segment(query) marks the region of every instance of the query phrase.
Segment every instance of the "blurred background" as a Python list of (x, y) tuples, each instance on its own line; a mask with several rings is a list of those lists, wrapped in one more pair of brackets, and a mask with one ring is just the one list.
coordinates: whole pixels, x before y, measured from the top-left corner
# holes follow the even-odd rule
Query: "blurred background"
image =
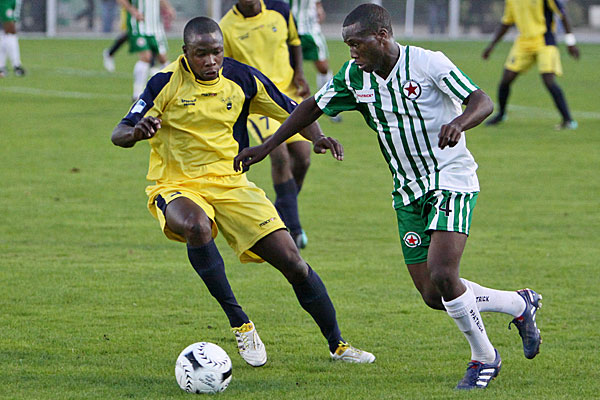
[[(392, 13), (396, 38), (407, 37), (426, 38), (479, 38), (490, 34), (497, 28), (502, 14), (504, 0), (377, 0), (371, 1), (382, 5)], [(121, 30), (120, 9), (115, 0), (22, 0), (22, 10), (20, 32), (31, 35), (93, 37), (108, 37)], [(177, 17), (172, 21), (165, 21), (168, 34), (173, 37), (179, 37), (185, 22), (194, 16), (207, 15), (217, 20), (237, 1), (233, 0), (170, 0), (177, 11)], [(579, 41), (600, 42), (600, 0), (564, 0), (573, 26)], [(328, 17), (322, 27), (326, 37), (339, 40), (343, 18), (357, 5), (367, 0), (321, 0)]]

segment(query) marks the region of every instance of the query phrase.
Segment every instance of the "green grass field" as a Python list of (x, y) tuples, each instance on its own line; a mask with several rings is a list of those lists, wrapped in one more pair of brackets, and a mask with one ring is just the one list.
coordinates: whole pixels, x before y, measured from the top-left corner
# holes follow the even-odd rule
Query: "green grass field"
[[(598, 72), (600, 45), (581, 45), (582, 59), (577, 63), (563, 54), (565, 76), (559, 79), (580, 128), (576, 131), (553, 131), (559, 117), (535, 70), (517, 80), (510, 101), (509, 121), (497, 128), (480, 127), (468, 132), (468, 144), (478, 163), (482, 188), (462, 266), (462, 276), (486, 286), (502, 289), (533, 288), (544, 295), (544, 306), (537, 317), (544, 341), (537, 359), (525, 360), (517, 330), (506, 330), (510, 316), (484, 313), (488, 335), (503, 357), (503, 371), (484, 393), (456, 393), (452, 389), (462, 376), (471, 352), (451, 318), (425, 307), (404, 268), (390, 195), (392, 181), (374, 136), (357, 113), (346, 113), (342, 124), (320, 121), (327, 134), (338, 138), (345, 145), (345, 161), (315, 155), (300, 200), (302, 221), (310, 242), (302, 254), (321, 275), (334, 301), (344, 338), (378, 356), (374, 365), (344, 365), (331, 362), (324, 339), (281, 275), (267, 265), (241, 265), (220, 236), (218, 240), (236, 296), (257, 326), (270, 356), (265, 367), (254, 370), (239, 357), (226, 318), (188, 263), (184, 245), (166, 240), (146, 209), (145, 180), (148, 152), (146, 142), (126, 150), (111, 145), (110, 131), (129, 108), (133, 57), (124, 50), (117, 57), (117, 72), (109, 75), (101, 66), (101, 51), (109, 41), (47, 40), (21, 40), (22, 55), (28, 76), (0, 80), (0, 136), (2, 140), (0, 256), (0, 399), (145, 399), (192, 398), (178, 388), (174, 376), (175, 358), (184, 347), (196, 341), (215, 341), (229, 353), (234, 364), (232, 383), (219, 399), (470, 399), (591, 399), (600, 396), (598, 288), (600, 284), (600, 213)], [(487, 63), (478, 58), (485, 44), (481, 42), (416, 43), (445, 53), (493, 98), (509, 44), (501, 44)], [(268, 162), (252, 168), (249, 176), (272, 197)], [(349, 55), (342, 42), (331, 43), (332, 67), (339, 68)], [(177, 56), (181, 42), (171, 41), (171, 60)]]

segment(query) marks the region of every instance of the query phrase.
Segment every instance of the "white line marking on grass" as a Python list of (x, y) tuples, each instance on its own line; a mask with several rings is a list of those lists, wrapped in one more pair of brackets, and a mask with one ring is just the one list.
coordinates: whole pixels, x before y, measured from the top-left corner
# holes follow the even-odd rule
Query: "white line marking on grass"
[[(508, 105), (509, 110), (513, 110), (511, 109), (522, 111), (529, 113), (526, 117), (531, 117), (531, 113), (533, 112), (540, 116), (556, 116), (560, 119), (560, 113), (559, 115), (558, 110), (538, 107), (529, 106), (513, 105)], [(600, 113), (591, 111), (579, 111), (573, 110), (572, 113), (575, 119), (600, 119)]]
[(94, 93), (86, 92), (64, 91), (56, 90), (42, 89), (26, 87), (10, 86), (1, 88), (0, 92), (8, 92), (36, 96), (41, 96), (63, 98), (92, 100), (99, 99), (104, 99), (127, 100), (127, 94), (121, 94)]

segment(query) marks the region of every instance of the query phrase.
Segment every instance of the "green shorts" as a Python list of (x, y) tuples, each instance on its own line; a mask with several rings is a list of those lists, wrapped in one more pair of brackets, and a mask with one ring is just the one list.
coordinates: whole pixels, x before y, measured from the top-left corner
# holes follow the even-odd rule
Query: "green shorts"
[(4, 23), (9, 22), (15, 22), (19, 20), (20, 14), (21, 4), (21, 0), (0, 0), (0, 22)]
[(427, 261), (427, 257), (431, 232), (436, 231), (460, 232), (468, 235), (471, 221), (472, 213), (476, 203), (478, 192), (468, 193), (463, 193), (444, 190), (433, 190), (408, 205), (404, 205), (396, 209), (398, 226), (403, 254), (406, 264), (414, 264)]
[(167, 54), (167, 42), (165, 37), (161, 35), (154, 36), (136, 35), (129, 32), (129, 49), (130, 53), (135, 53), (144, 51), (148, 50), (155, 54)]
[(328, 59), (328, 50), (325, 38), (321, 33), (316, 34), (306, 34), (300, 35), (303, 57), (304, 60), (315, 61), (322, 61)]

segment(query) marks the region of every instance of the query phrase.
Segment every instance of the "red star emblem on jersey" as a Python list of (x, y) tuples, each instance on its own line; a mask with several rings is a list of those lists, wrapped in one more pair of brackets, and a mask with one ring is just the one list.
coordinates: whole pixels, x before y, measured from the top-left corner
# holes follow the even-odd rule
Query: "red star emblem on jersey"
[(415, 100), (420, 97), (421, 93), (421, 87), (419, 83), (413, 80), (407, 80), (402, 86), (402, 93), (404, 97), (410, 100)]

